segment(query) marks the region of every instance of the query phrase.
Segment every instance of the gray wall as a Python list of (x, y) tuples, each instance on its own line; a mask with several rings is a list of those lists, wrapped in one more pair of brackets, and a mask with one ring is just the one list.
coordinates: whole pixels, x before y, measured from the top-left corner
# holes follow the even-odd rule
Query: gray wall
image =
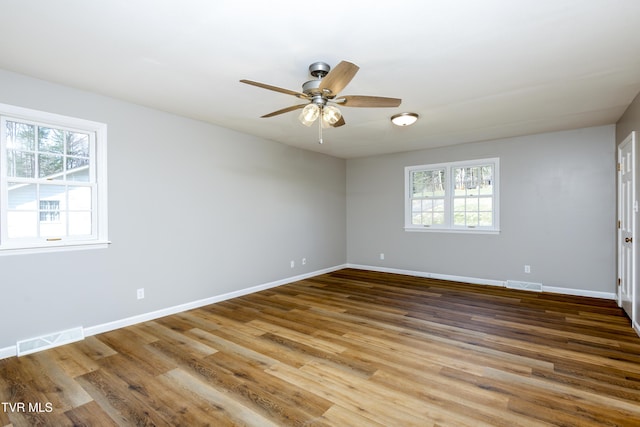
[[(0, 318), (0, 349), (15, 345), (16, 341), (77, 326), (89, 327), (282, 279), (344, 264), (346, 259), (345, 216), (345, 161), (241, 134), (215, 126), (14, 74), (0, 70), (0, 102), (30, 108), (108, 123), (109, 225), (111, 245), (108, 249), (27, 255), (0, 256), (0, 283), (2, 307)], [(145, 287), (146, 299), (136, 301), (136, 288)], [(290, 260), (296, 260), (296, 268), (290, 269)], [(300, 264), (302, 256), (307, 258), (307, 265)]]
[[(606, 126), (483, 142), (405, 153), (347, 160), (347, 258), (349, 263), (370, 266), (503, 281), (509, 279), (542, 283), (546, 286), (610, 293), (616, 292), (616, 237), (614, 225), (616, 216), (615, 179), (615, 126)], [(500, 157), (500, 199), (501, 233), (497, 235), (483, 235), (404, 231), (404, 166), (464, 160)], [(524, 264), (531, 265), (531, 274), (524, 274)], [(385, 254), (385, 260), (378, 259), (381, 252)]]

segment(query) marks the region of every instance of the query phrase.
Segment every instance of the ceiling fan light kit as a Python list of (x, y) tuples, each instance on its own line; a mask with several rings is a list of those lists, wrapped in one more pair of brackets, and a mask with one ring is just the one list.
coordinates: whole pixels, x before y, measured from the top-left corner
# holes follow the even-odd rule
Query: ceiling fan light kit
[(340, 111), (337, 107), (329, 105), (324, 107), (322, 113), (322, 119), (332, 126), (336, 124), (340, 119), (342, 115)]
[(306, 126), (311, 126), (316, 119), (318, 118), (320, 109), (317, 105), (312, 103), (305, 106), (302, 110), (299, 116), (300, 122)]
[(405, 126), (409, 126), (413, 124), (418, 120), (419, 116), (417, 113), (407, 112), (403, 113), (396, 114), (391, 117), (391, 121), (394, 125), (402, 127)]
[(315, 62), (309, 66), (309, 74), (317, 79), (305, 82), (302, 86), (302, 92), (298, 92), (249, 80), (239, 80), (243, 83), (286, 94), (308, 101), (306, 104), (299, 104), (284, 108), (262, 116), (262, 119), (301, 109), (299, 120), (304, 125), (309, 126), (319, 118), (319, 143), (322, 143), (322, 127), (340, 127), (346, 123), (340, 110), (332, 103), (346, 107), (398, 107), (401, 103), (401, 99), (373, 96), (349, 95), (337, 97), (339, 93), (345, 88), (359, 70), (358, 66), (346, 61), (342, 61), (332, 70), (329, 65), (323, 62)]

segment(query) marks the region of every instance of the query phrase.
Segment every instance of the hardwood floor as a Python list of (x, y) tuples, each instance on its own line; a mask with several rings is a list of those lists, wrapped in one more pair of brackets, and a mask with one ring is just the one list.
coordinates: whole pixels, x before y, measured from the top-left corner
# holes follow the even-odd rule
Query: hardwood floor
[(376, 426), (640, 426), (640, 341), (628, 319), (613, 301), (514, 290), (347, 269), (92, 337), (73, 344), (19, 358), (0, 360), (0, 425), (101, 426), (127, 425)]

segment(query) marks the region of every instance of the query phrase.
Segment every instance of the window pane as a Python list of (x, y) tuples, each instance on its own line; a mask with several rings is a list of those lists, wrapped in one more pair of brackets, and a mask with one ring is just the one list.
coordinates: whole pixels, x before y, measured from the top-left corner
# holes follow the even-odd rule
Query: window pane
[(480, 195), (488, 195), (493, 194), (493, 166), (487, 165), (480, 168), (481, 177), (480, 186)]
[(444, 213), (437, 213), (437, 212), (433, 214), (433, 224), (436, 225), (440, 225), (444, 224), (445, 220), (445, 218)]
[(479, 226), (492, 226), (493, 224), (493, 216), (492, 212), (481, 212), (479, 216)]
[(41, 200), (39, 204), (40, 206), (40, 211), (39, 216), (40, 222), (51, 223), (58, 223), (61, 221), (60, 208), (60, 202), (55, 200)]
[(36, 201), (37, 197), (36, 184), (25, 184), (12, 182), (8, 182), (8, 208), (12, 210), (28, 210), (35, 211), (37, 207)]
[(466, 225), (469, 226), (476, 226), (478, 223), (478, 218), (479, 216), (477, 212), (467, 212), (466, 217)]
[(9, 211), (7, 214), (7, 232), (9, 238), (17, 238), (36, 237), (38, 225), (37, 220), (37, 211)]
[(412, 200), (412, 211), (413, 213), (417, 213), (422, 211), (422, 200)]
[(59, 210), (66, 210), (66, 190), (65, 186), (57, 185), (40, 185), (40, 201), (54, 201), (58, 202)]
[(66, 215), (64, 212), (60, 212), (51, 220), (48, 219), (44, 221), (40, 220), (40, 237), (63, 237), (67, 235), (66, 228)]
[(478, 211), (479, 201), (479, 199), (474, 197), (470, 197), (472, 198), (466, 198), (466, 210), (469, 211)]
[(42, 154), (38, 155), (39, 178), (46, 178), (46, 177), (59, 179), (63, 176), (55, 176), (63, 172), (63, 156), (56, 155)]
[(426, 172), (412, 172), (412, 197), (424, 197), (425, 190), (426, 184)]
[(89, 157), (89, 136), (86, 134), (74, 132), (67, 132), (66, 137), (67, 145), (66, 154), (72, 156)]
[(90, 212), (69, 212), (69, 230), (68, 234), (72, 236), (91, 235), (92, 224)]
[(67, 169), (66, 179), (72, 181), (89, 182), (90, 178), (89, 171), (89, 159), (83, 158), (71, 157), (66, 158), (66, 171)]
[(86, 211), (91, 210), (92, 198), (92, 191), (91, 187), (77, 186), (69, 186), (68, 190), (69, 210), (81, 210)]
[(418, 171), (412, 172), (412, 197), (443, 197), (445, 192), (445, 173), (444, 169), (437, 169), (439, 170)]
[(8, 177), (31, 178), (35, 177), (35, 153), (12, 150), (8, 150), (7, 155)]
[(479, 201), (479, 210), (482, 211), (492, 211), (493, 209), (493, 198), (491, 197), (481, 197)]
[(446, 178), (445, 169), (441, 169), (439, 170), (433, 171), (433, 193), (435, 197), (445, 197), (445, 192)]
[(464, 212), (466, 207), (465, 200), (464, 198), (455, 198), (454, 201), (454, 212)]
[(7, 141), (7, 148), (26, 151), (35, 151), (35, 127), (32, 125), (8, 121), (6, 123), (5, 129)]
[(413, 215), (413, 224), (420, 225), (427, 225), (431, 224), (431, 215), (423, 212)]
[(50, 128), (44, 127), (38, 127), (38, 151), (44, 152), (64, 154), (64, 131), (59, 129)]

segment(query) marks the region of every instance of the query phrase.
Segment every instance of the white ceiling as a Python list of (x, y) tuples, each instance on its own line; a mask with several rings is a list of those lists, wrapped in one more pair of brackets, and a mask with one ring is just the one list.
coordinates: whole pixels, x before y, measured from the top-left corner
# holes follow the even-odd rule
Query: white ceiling
[[(160, 109), (295, 146), (345, 158), (409, 150), (527, 134), (615, 123), (640, 90), (640, 0), (433, 0), (361, 1), (351, 0), (297, 1), (231, 0), (0, 0), (0, 68)], [(323, 146), (317, 143), (317, 128), (300, 125), (295, 112), (265, 119), (258, 116), (298, 103), (298, 98), (238, 83), (245, 78), (301, 92), (311, 63), (322, 60), (333, 66), (345, 59), (361, 67), (342, 95), (370, 95), (403, 98), (400, 108), (341, 108), (348, 125), (325, 131)], [(417, 112), (422, 118), (412, 127), (396, 128), (389, 123), (390, 115), (406, 111)]]

